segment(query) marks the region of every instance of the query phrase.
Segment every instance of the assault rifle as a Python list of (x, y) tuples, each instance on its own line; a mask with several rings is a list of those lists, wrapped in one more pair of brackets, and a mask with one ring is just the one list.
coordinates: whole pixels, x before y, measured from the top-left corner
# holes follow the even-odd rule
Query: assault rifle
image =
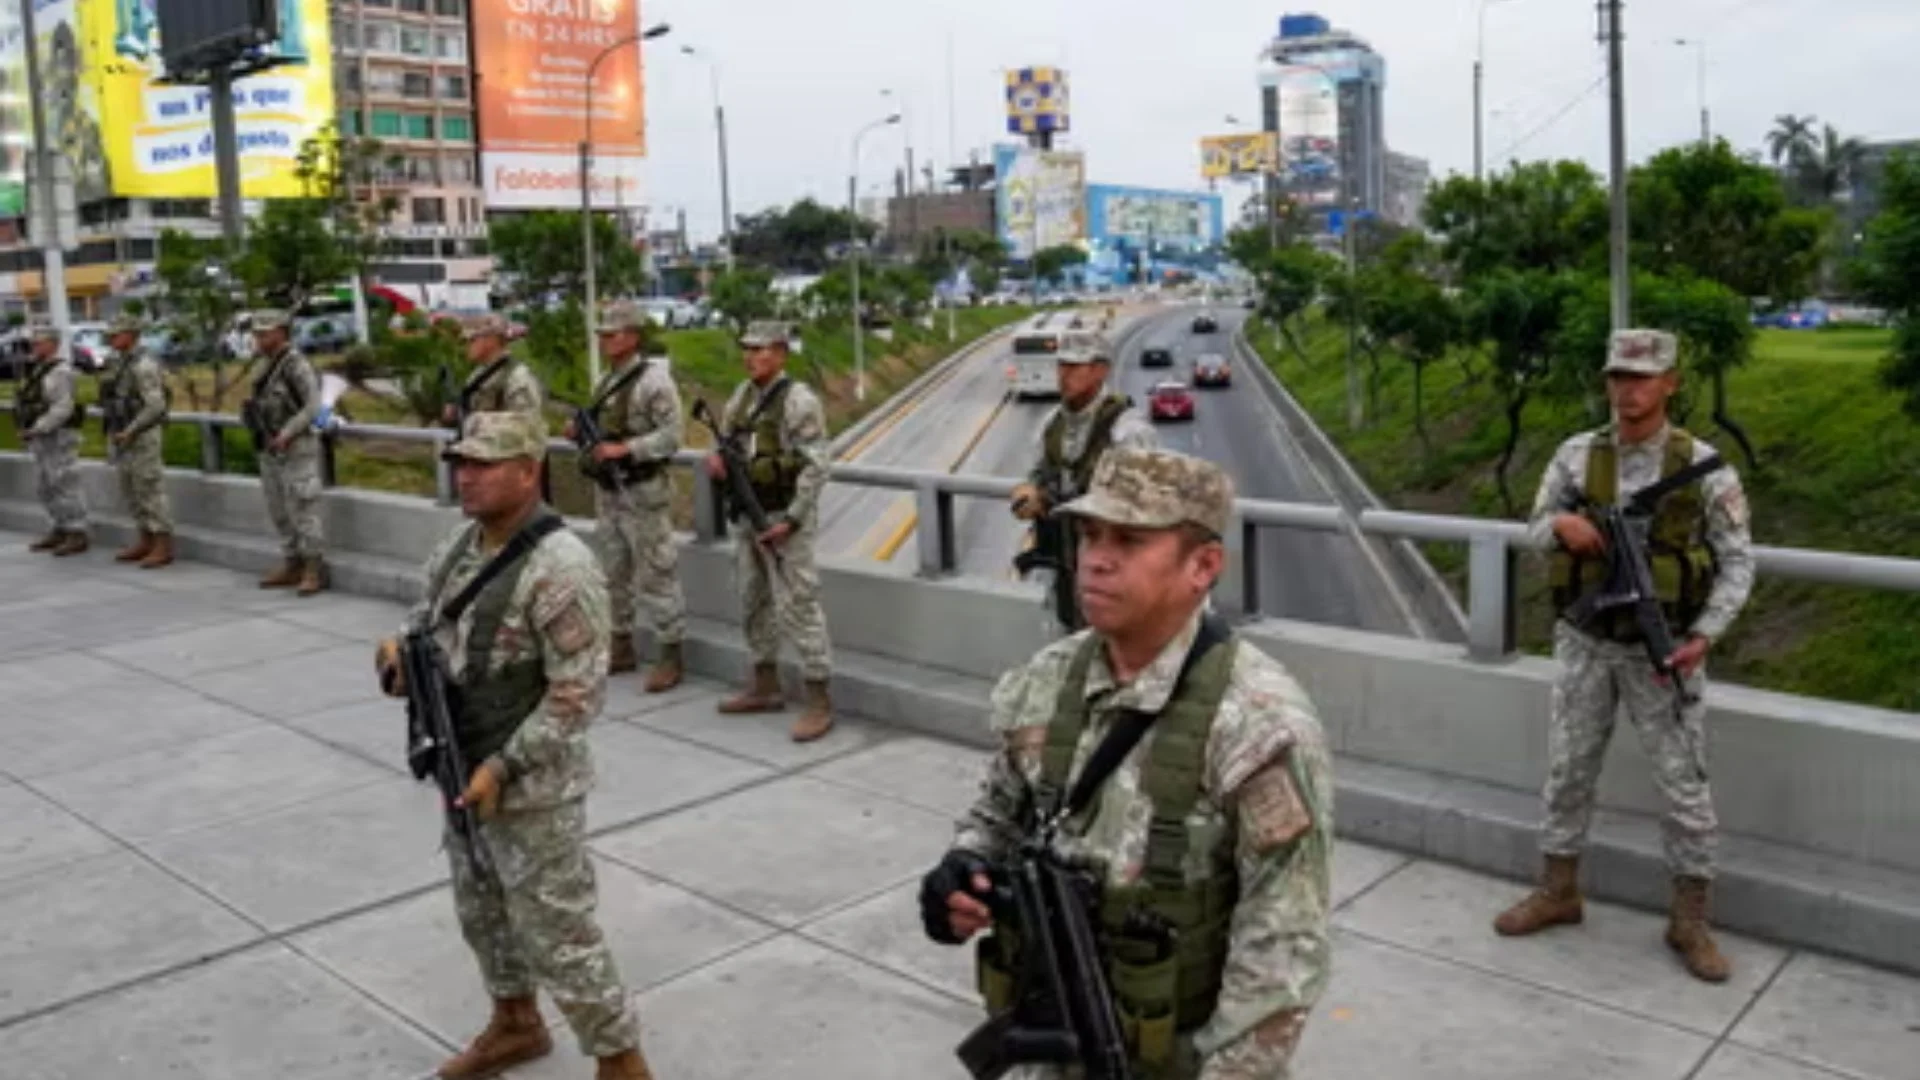
[(1041, 488), (1048, 507), (1046, 515), (1034, 521), (1031, 527), (1032, 544), (1014, 557), (1013, 567), (1023, 579), (1035, 570), (1046, 570), (1052, 573), (1051, 591), (1055, 618), (1069, 632), (1077, 631), (1084, 625), (1075, 594), (1076, 563), (1073, 532), (1070, 522), (1055, 512), (1066, 500), (1065, 494), (1056, 479)]
[(453, 724), (453, 703), (448, 690), (453, 687), (442, 651), (427, 629), (416, 627), (409, 629), (398, 643), (408, 702), (408, 764), (416, 781), (431, 777), (442, 795), (450, 829), (465, 845), (471, 864), (487, 873), (491, 864), (480, 836), (477, 810), (456, 805), (468, 784), (471, 772), (458, 743)]
[(769, 559), (775, 571), (784, 577), (784, 562), (780, 553), (761, 543), (758, 538), (770, 529), (773, 523), (753, 490), (749, 473), (749, 462), (743, 445), (744, 433), (726, 433), (704, 398), (695, 398), (691, 413), (692, 418), (708, 428), (714, 439), (715, 449), (725, 466), (725, 500), (731, 511), (728, 516), (737, 520), (742, 518), (751, 532), (750, 542)]
[(608, 492), (618, 492), (626, 489), (628, 461), (601, 462), (595, 458), (594, 451), (601, 444), (610, 441), (596, 419), (594, 410), (583, 406), (570, 406), (572, 410), (572, 424), (573, 440), (578, 450), (578, 460), (581, 473)]
[(993, 891), (984, 899), (996, 922), (1011, 929), (1022, 946), (1014, 979), (1014, 1003), (979, 1026), (961, 1043), (956, 1052), (975, 1080), (996, 1080), (1016, 1065), (1029, 1063), (1080, 1064), (1086, 1080), (1132, 1080), (1124, 1028), (1102, 958), (1092, 919), (1099, 888), (1089, 870), (1067, 863), (1044, 838), (1025, 841), (1006, 865), (992, 871)]

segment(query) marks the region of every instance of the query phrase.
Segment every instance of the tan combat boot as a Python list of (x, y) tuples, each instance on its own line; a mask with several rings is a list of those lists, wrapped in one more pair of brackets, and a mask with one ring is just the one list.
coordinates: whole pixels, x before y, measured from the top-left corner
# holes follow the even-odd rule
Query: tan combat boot
[(612, 635), (611, 644), (609, 674), (620, 674), (634, 671), (637, 667), (637, 658), (631, 632), (616, 632)]
[(326, 572), (322, 559), (318, 556), (305, 558), (302, 562), (302, 574), (297, 585), (297, 594), (304, 597), (319, 593), (326, 588)]
[(1710, 882), (1706, 879), (1694, 877), (1676, 877), (1669, 927), (1666, 934), (1666, 941), (1679, 955), (1684, 967), (1699, 980), (1717, 983), (1726, 981), (1730, 975), (1730, 964), (1719, 950), (1709, 931), (1708, 914)]
[(1578, 924), (1583, 921), (1583, 905), (1578, 885), (1578, 856), (1546, 856), (1543, 880), (1534, 891), (1497, 917), (1494, 923), (1495, 931), (1504, 936), (1529, 935), (1555, 925)]
[(135, 542), (118, 552), (114, 557), (116, 562), (137, 562), (145, 558), (152, 549), (154, 541), (153, 534), (145, 529), (141, 529)]
[(153, 546), (138, 565), (143, 569), (159, 568), (170, 565), (174, 560), (173, 536), (169, 533), (158, 533), (153, 535)]
[(824, 680), (807, 680), (805, 684), (806, 709), (797, 719), (791, 731), (791, 740), (802, 743), (816, 740), (829, 733), (833, 724), (828, 682)]
[(682, 680), (684, 674), (680, 642), (661, 643), (659, 660), (650, 670), (644, 684), (644, 691), (650, 694), (663, 692), (677, 686)]
[(259, 581), (259, 587), (265, 589), (290, 587), (298, 584), (301, 578), (302, 560), (293, 556), (288, 556), (283, 561), (280, 567), (270, 572)]
[(89, 537), (85, 532), (77, 531), (68, 531), (64, 536), (60, 544), (50, 551), (53, 556), (64, 557), (81, 554), (89, 550), (90, 544)]
[(740, 693), (719, 703), (717, 708), (720, 713), (728, 714), (777, 712), (783, 710), (784, 704), (777, 664), (767, 663), (755, 663), (751, 685)]
[(497, 1075), (510, 1067), (541, 1058), (552, 1050), (552, 1042), (534, 996), (495, 1000), (493, 1014), (486, 1027), (463, 1052), (443, 1064), (436, 1075), (444, 1080), (479, 1080)]
[(598, 1058), (595, 1080), (652, 1080), (652, 1075), (640, 1050), (636, 1048), (617, 1054)]
[(56, 528), (50, 531), (47, 535), (29, 545), (29, 550), (35, 552), (50, 552), (59, 546), (64, 539), (65, 534), (63, 530)]

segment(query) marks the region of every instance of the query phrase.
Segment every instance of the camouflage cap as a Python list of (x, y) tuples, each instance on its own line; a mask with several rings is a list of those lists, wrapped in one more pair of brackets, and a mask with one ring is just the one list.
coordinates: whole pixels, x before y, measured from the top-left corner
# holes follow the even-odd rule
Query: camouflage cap
[(1656, 330), (1628, 329), (1614, 331), (1610, 338), (1608, 359), (1603, 370), (1608, 373), (1621, 372), (1649, 375), (1658, 375), (1673, 370), (1677, 365), (1678, 342), (1673, 334)]
[(29, 340), (44, 340), (56, 342), (60, 340), (59, 328), (50, 321), (43, 319), (35, 319), (26, 326), (25, 330)]
[(146, 328), (146, 321), (141, 317), (129, 312), (123, 312), (115, 316), (108, 327), (108, 334), (131, 333), (138, 334), (143, 333)]
[(1113, 358), (1113, 350), (1104, 335), (1091, 332), (1070, 332), (1066, 337), (1056, 359), (1060, 364), (1074, 364), (1111, 363)]
[(777, 345), (791, 347), (792, 343), (792, 333), (787, 323), (771, 320), (752, 322), (738, 340), (742, 348), (757, 348)]
[(1066, 504), (1059, 512), (1138, 528), (1163, 529), (1188, 524), (1198, 525), (1218, 536), (1225, 536), (1233, 511), (1235, 490), (1231, 477), (1218, 465), (1208, 460), (1161, 449), (1115, 448), (1102, 455), (1086, 494)]
[(249, 313), (250, 329), (256, 333), (264, 331), (290, 329), (291, 318), (288, 312), (280, 309), (258, 309)]
[(631, 330), (643, 333), (651, 328), (652, 322), (645, 308), (632, 301), (614, 301), (602, 307), (598, 322), (598, 330), (602, 333), (613, 333)]
[(468, 340), (487, 335), (495, 335), (505, 340), (510, 337), (510, 325), (506, 317), (497, 313), (485, 313), (470, 317), (462, 322), (462, 334), (464, 339)]
[(494, 462), (518, 458), (540, 459), (546, 452), (547, 432), (536, 420), (520, 412), (476, 412), (468, 418), (461, 438), (442, 451), (442, 457), (448, 460), (467, 460)]

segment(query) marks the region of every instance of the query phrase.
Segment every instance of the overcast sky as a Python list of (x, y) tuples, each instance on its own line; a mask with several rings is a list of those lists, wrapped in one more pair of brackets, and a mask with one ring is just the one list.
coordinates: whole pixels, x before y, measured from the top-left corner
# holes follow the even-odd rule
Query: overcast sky
[[(844, 203), (854, 132), (890, 110), (883, 88), (905, 95), (915, 160), (946, 164), (1005, 139), (1003, 70), (1040, 63), (1064, 66), (1071, 79), (1073, 132), (1059, 144), (1085, 150), (1091, 182), (1191, 188), (1200, 186), (1197, 138), (1228, 130), (1225, 115), (1258, 125), (1257, 54), (1286, 12), (1315, 11), (1370, 42), (1387, 60), (1387, 138), (1393, 149), (1430, 159), (1436, 176), (1472, 170), (1471, 80), (1477, 0), (1346, 0), (1319, 4), (1238, 0), (643, 0), (645, 22), (669, 21), (674, 33), (648, 45), (649, 199), (659, 223), (684, 208), (696, 237), (711, 237), (720, 221), (710, 68), (679, 51), (690, 44), (718, 59), (729, 131), (735, 215), (809, 196)], [(1641, 0), (1626, 7), (1629, 154), (1636, 160), (1698, 134), (1696, 58), (1672, 39), (1699, 36), (1708, 42), (1708, 98), (1714, 129), (1742, 148), (1757, 148), (1779, 112), (1809, 113), (1868, 139), (1920, 138), (1920, 17), (1912, 0)], [(1580, 157), (1605, 170), (1608, 133), (1603, 59), (1591, 0), (1503, 0), (1487, 11), (1488, 167), (1512, 157)], [(867, 137), (860, 174), (862, 195), (876, 192), (904, 156), (897, 129)]]

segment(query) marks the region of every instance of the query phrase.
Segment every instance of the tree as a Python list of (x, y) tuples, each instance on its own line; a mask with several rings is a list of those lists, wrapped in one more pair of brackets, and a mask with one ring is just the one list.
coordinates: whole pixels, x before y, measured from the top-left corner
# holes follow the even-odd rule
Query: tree
[[(1720, 418), (1724, 413), (1724, 373), (1745, 363), (1750, 357), (1755, 336), (1745, 298), (1720, 283), (1688, 275), (1684, 270), (1667, 277), (1646, 270), (1635, 274), (1633, 288), (1636, 325), (1673, 332), (1679, 342), (1681, 370), (1687, 376), (1707, 375), (1715, 388), (1715, 421), (1739, 442), (1750, 463), (1757, 460), (1744, 432)], [(1556, 350), (1565, 361), (1555, 372), (1561, 387), (1569, 392), (1588, 393), (1597, 385), (1611, 330), (1610, 282), (1603, 275), (1587, 275), (1567, 304), (1564, 321), (1556, 339)], [(1675, 415), (1683, 420), (1690, 408), (1690, 387), (1676, 406)]]
[[(580, 214), (576, 211), (536, 211), (497, 217), (489, 228), (490, 243), (499, 273), (513, 303), (545, 305), (551, 296), (572, 298), (585, 296), (585, 262)], [(604, 298), (637, 291), (643, 282), (643, 266), (639, 253), (624, 239), (610, 215), (594, 214), (593, 221), (597, 293)]]
[(1075, 245), (1059, 245), (1039, 250), (1033, 257), (1034, 271), (1040, 279), (1049, 283), (1058, 284), (1063, 278), (1067, 268), (1084, 264), (1089, 260), (1086, 252)]
[(729, 321), (735, 331), (742, 331), (750, 321), (773, 316), (776, 307), (772, 287), (772, 273), (764, 269), (749, 267), (737, 267), (715, 276), (709, 288), (709, 305)]
[(1812, 151), (1814, 145), (1816, 118), (1810, 115), (1804, 117), (1792, 114), (1781, 114), (1775, 118), (1775, 125), (1765, 138), (1769, 157), (1775, 166), (1794, 166)]
[(1319, 297), (1327, 282), (1340, 274), (1340, 263), (1336, 259), (1305, 245), (1295, 244), (1270, 252), (1264, 263), (1251, 267), (1260, 288), (1260, 314), (1273, 323), (1294, 353), (1304, 361), (1306, 357), (1301, 333), (1307, 311)]
[(1920, 422), (1920, 154), (1897, 154), (1888, 164), (1881, 191), (1881, 212), (1868, 223), (1861, 256), (1851, 270), (1860, 293), (1895, 318), (1894, 341), (1880, 371), (1883, 384), (1903, 396), (1903, 408), (1916, 422)]
[(1516, 165), (1508, 172), (1477, 181), (1469, 177), (1452, 177), (1431, 191), (1424, 212), (1428, 227), (1441, 238), (1443, 257), (1458, 270), (1462, 281), (1500, 269), (1537, 270), (1549, 273), (1605, 266), (1609, 219), (1608, 198), (1598, 176), (1582, 162), (1564, 161)]
[(1827, 124), (1822, 127), (1821, 138), (1805, 152), (1795, 164), (1803, 196), (1809, 204), (1828, 205), (1834, 202), (1855, 183), (1866, 154), (1865, 142), (1857, 137), (1842, 137), (1833, 125)]
[(190, 408), (219, 410), (228, 387), (225, 350), (220, 347), (220, 338), (246, 300), (243, 285), (224, 269), (232, 264), (231, 253), (223, 237), (201, 238), (170, 227), (160, 234), (155, 272), (162, 288), (154, 298), (152, 313), (182, 343), (188, 356), (210, 358), (213, 368), (213, 398), (203, 403), (196, 383), (188, 379), (185, 389)]
[(1363, 307), (1371, 337), (1396, 349), (1413, 369), (1414, 424), (1423, 446), (1431, 450), (1424, 420), (1424, 373), (1431, 364), (1444, 358), (1463, 333), (1462, 315), (1456, 302), (1439, 281), (1436, 251), (1423, 235), (1406, 231), (1381, 253), (1379, 260), (1360, 274), (1367, 299)]
[(844, 209), (829, 207), (807, 197), (784, 209), (772, 209), (740, 217), (732, 241), (737, 258), (778, 270), (815, 274), (824, 272), (832, 261), (832, 253), (846, 245), (856, 234), (864, 241), (870, 241), (877, 232), (877, 225)]
[(1574, 275), (1537, 269), (1501, 268), (1478, 276), (1469, 284), (1467, 297), (1468, 323), (1476, 339), (1492, 342), (1495, 381), (1503, 401), (1508, 433), (1496, 470), (1496, 481), (1507, 515), (1519, 513), (1506, 476), (1520, 438), (1525, 407), (1534, 395), (1551, 388), (1552, 360), (1565, 306), (1576, 288)]

